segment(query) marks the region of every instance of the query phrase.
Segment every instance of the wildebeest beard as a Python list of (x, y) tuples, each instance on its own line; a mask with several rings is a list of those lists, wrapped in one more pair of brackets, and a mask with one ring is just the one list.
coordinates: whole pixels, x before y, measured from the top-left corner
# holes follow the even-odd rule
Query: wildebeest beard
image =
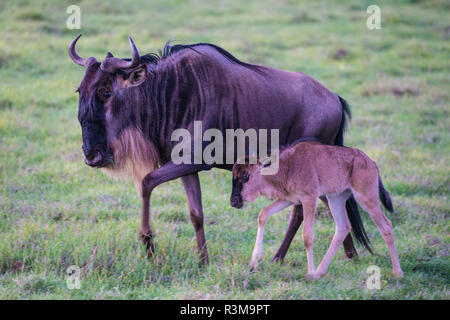
[(113, 163), (102, 168), (107, 174), (117, 178), (132, 178), (135, 184), (136, 188), (141, 189), (141, 180), (149, 173), (156, 169), (160, 161), (157, 150), (153, 143), (147, 138), (145, 138), (140, 129), (131, 127), (129, 127), (122, 130), (120, 134), (111, 140), (110, 145), (113, 152)]

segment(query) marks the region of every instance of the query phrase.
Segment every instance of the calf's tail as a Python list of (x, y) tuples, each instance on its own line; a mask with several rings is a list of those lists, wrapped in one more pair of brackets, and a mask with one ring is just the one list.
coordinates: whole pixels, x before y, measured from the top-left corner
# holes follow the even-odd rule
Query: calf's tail
[(385, 189), (382, 181), (380, 176), (378, 176), (379, 188), (379, 196), (380, 200), (385, 208), (390, 212), (392, 213), (393, 211), (393, 206), (392, 201), (390, 195), (386, 189)]

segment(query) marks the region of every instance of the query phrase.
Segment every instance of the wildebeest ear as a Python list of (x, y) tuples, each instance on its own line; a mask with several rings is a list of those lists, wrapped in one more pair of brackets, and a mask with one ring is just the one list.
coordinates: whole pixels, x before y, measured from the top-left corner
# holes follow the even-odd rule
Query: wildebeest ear
[(145, 66), (140, 66), (132, 71), (129, 75), (129, 77), (123, 82), (123, 86), (125, 87), (129, 87), (136, 86), (141, 84), (146, 80), (147, 76), (147, 70)]

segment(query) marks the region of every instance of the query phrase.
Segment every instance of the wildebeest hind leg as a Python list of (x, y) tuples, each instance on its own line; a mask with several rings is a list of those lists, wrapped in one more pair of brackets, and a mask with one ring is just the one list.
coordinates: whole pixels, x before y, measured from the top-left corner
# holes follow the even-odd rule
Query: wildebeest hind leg
[(198, 173), (193, 173), (195, 174), (188, 175), (181, 178), (185, 191), (187, 196), (191, 220), (195, 230), (197, 240), (197, 244), (200, 255), (200, 265), (206, 265), (209, 259), (206, 245), (206, 241), (203, 227), (204, 223), (201, 198), (201, 189), (199, 180)]

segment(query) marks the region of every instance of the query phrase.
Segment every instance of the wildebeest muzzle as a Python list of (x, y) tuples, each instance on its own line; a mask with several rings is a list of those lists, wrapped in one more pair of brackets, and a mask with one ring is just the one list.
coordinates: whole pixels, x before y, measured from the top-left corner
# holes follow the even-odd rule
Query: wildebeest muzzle
[(232, 193), (230, 199), (230, 205), (235, 208), (242, 208), (244, 204), (243, 201), (241, 194), (242, 184), (243, 183), (240, 183), (238, 179), (233, 179), (232, 189)]
[(237, 208), (239, 208), (238, 209), (243, 207), (243, 201), (241, 196), (239, 195), (232, 195), (230, 199), (230, 203), (232, 207)]
[(82, 125), (83, 146), (82, 146), (84, 157), (84, 162), (89, 166), (98, 168), (106, 166), (113, 163), (113, 157), (111, 152), (107, 146), (104, 136), (104, 130), (101, 125), (96, 125), (92, 123)]

